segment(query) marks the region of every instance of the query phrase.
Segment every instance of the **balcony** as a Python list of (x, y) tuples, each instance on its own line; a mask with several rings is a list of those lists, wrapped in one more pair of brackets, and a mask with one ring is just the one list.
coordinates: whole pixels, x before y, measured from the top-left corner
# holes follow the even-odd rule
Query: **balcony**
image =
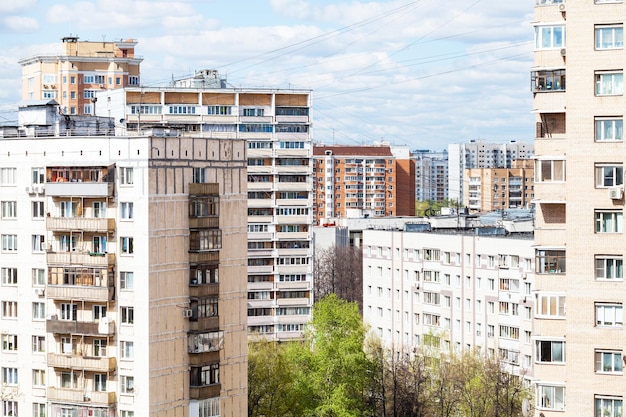
[(310, 306), (311, 302), (309, 298), (279, 298), (275, 301), (277, 301), (277, 306)]
[(189, 183), (189, 194), (197, 196), (216, 195), (220, 194), (219, 193), (219, 183)]
[(274, 268), (273, 265), (248, 265), (247, 270), (249, 275), (250, 274), (270, 274), (274, 272)]
[(215, 263), (219, 262), (219, 251), (206, 251), (204, 252), (189, 252), (189, 263)]
[(46, 229), (53, 232), (72, 231), (77, 230), (87, 232), (114, 232), (115, 228), (115, 219), (111, 218), (95, 218), (73, 217), (46, 217)]
[(107, 182), (47, 182), (45, 187), (46, 195), (54, 197), (68, 197), (72, 196), (91, 197), (102, 197), (113, 196), (114, 190), (114, 184)]
[(212, 283), (210, 284), (206, 284), (200, 285), (194, 284), (190, 284), (189, 289), (189, 297), (203, 297), (213, 295), (219, 295), (219, 283)]
[(196, 387), (190, 386), (189, 391), (190, 399), (199, 400), (209, 398), (218, 397), (220, 394), (221, 386), (219, 383), (214, 385), (200, 387)]
[(77, 370), (78, 369), (96, 372), (113, 372), (116, 368), (116, 357), (91, 357), (75, 355), (65, 355), (63, 354), (47, 353), (47, 364), (52, 367)]
[(116, 392), (85, 391), (87, 390), (68, 389), (53, 387), (49, 387), (47, 390), (47, 399), (50, 401), (76, 403), (84, 404), (86, 402), (92, 404), (113, 405), (116, 401)]
[(46, 289), (46, 294), (48, 298), (56, 300), (78, 300), (96, 302), (102, 302), (113, 301), (114, 288), (110, 287), (89, 286), (73, 285), (48, 285)]
[(192, 331), (219, 330), (219, 316), (214, 316), (212, 317), (201, 317), (194, 321), (190, 320), (189, 325), (189, 330)]
[(75, 251), (71, 252), (47, 252), (46, 260), (49, 265), (59, 265), (63, 266), (74, 265), (79, 265), (105, 268), (114, 266), (115, 264), (116, 257), (114, 253), (99, 254), (90, 252), (78, 252)]
[(219, 362), (219, 348), (213, 352), (209, 352), (195, 353), (189, 352), (189, 360), (191, 366), (201, 366), (204, 364), (214, 362)]
[(52, 316), (52, 318), (46, 320), (46, 333), (65, 334), (75, 334), (86, 335), (101, 336), (106, 335), (111, 336), (115, 334), (115, 323), (111, 321), (101, 323), (93, 322), (63, 320), (59, 320), (56, 316)]
[(189, 217), (189, 228), (193, 229), (200, 228), (219, 228), (219, 217)]

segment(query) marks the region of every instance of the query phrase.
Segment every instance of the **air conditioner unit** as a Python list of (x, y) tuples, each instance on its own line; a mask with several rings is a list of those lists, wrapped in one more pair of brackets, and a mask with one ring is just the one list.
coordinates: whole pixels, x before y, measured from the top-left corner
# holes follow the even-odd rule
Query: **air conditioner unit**
[(41, 185), (39, 186), (34, 187), (35, 191), (35, 193), (39, 194), (43, 194), (45, 190), (45, 187)]
[(479, 330), (477, 330), (476, 333), (477, 336), (481, 336), (481, 331)]
[(562, 48), (560, 51), (560, 55), (564, 57), (566, 56), (566, 48)]
[(46, 84), (44, 84), (43, 87), (44, 89), (48, 89), (50, 87)]
[(183, 311), (183, 316), (184, 318), (188, 318), (192, 317), (192, 315), (193, 311), (190, 309), (186, 309), (184, 310)]
[(561, 3), (559, 6), (559, 11), (561, 12), (565, 12), (566, 10), (566, 5), (565, 3)]
[(610, 187), (609, 190), (609, 198), (613, 200), (621, 200), (623, 196), (623, 187)]
[(30, 194), (31, 193), (32, 193), (31, 189), (32, 191), (31, 187), (27, 187), (29, 186), (25, 187), (25, 191)]
[(41, 288), (37, 288), (36, 290), (35, 288), (35, 294), (38, 296), (44, 296), (45, 294), (45, 289)]
[(525, 280), (527, 279), (527, 274), (526, 272), (522, 272), (521, 275), (522, 279)]
[(51, 314), (53, 315), (49, 315), (48, 318), (50, 320), (58, 320), (58, 315), (56, 314)]

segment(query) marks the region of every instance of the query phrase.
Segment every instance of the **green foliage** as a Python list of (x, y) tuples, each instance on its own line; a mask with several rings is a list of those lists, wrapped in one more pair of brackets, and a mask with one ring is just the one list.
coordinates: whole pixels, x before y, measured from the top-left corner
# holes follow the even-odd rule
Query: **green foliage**
[(427, 215), (427, 210), (430, 209), (434, 212), (439, 212), (442, 207), (457, 207), (457, 201), (450, 199), (446, 199), (442, 201), (427, 200), (423, 201), (416, 201), (416, 215), (421, 217)]

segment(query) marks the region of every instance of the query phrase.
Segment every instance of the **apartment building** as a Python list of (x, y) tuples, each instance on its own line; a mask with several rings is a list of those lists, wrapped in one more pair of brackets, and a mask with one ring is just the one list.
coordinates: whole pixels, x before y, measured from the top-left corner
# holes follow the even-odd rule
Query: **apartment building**
[(558, 361), (536, 364), (536, 411), (546, 416), (622, 416), (626, 383), (623, 372), (624, 342), (623, 308), (626, 295), (623, 279), (623, 259), (626, 242), (623, 227), (624, 202), (623, 185), (624, 145), (623, 141), (624, 89), (623, 81), (624, 61), (623, 29), (625, 16), (623, 0), (536, 1), (534, 22), (535, 42), (534, 65), (531, 71), (533, 110), (536, 115), (536, 138), (535, 197), (537, 209), (536, 238), (537, 256), (545, 257), (547, 264), (538, 270), (536, 280), (539, 296), (553, 296), (555, 309), (535, 320), (536, 337), (564, 345), (565, 356)]
[(534, 196), (534, 160), (527, 159), (513, 161), (510, 168), (472, 168), (464, 170), (464, 189), (468, 191), (464, 194), (463, 205), (473, 211), (484, 212), (514, 208), (529, 207)]
[(415, 215), (415, 164), (407, 147), (395, 147), (382, 143), (369, 146), (315, 145), (313, 151), (315, 162), (314, 168), (313, 201), (314, 220), (316, 224), (323, 224), (325, 219), (337, 217), (375, 217)]
[(467, 143), (453, 144), (448, 145), (448, 159), (449, 163), (448, 194), (449, 198), (460, 202), (464, 200), (465, 193), (463, 180), (465, 169), (474, 168), (511, 168), (513, 160), (522, 159), (532, 159), (533, 153), (533, 145), (528, 143), (513, 141), (506, 143), (491, 143), (479, 140), (471, 140)]
[(18, 61), (22, 68), (22, 99), (27, 101), (53, 99), (60, 103), (62, 112), (69, 115), (95, 114), (97, 103), (95, 96), (97, 91), (120, 88), (140, 84), (140, 65), (143, 59), (135, 55), (136, 39), (122, 39), (115, 41), (104, 41), (100, 42), (82, 41), (76, 36), (62, 37), (62, 51), (57, 54), (39, 54)]
[(248, 330), (250, 334), (272, 339), (286, 340), (300, 337), (311, 316), (312, 296), (312, 183), (311, 179), (312, 159), (310, 124), (311, 97), (309, 90), (294, 90), (226, 88), (219, 75), (212, 71), (200, 71), (187, 81), (181, 79), (169, 87), (130, 87), (119, 90), (110, 90), (97, 95), (100, 105), (96, 112), (102, 116), (111, 115), (116, 119), (116, 128), (122, 131), (139, 133), (147, 129), (154, 129), (164, 135), (196, 136), (228, 140), (242, 139), (246, 141), (246, 151), (236, 157), (247, 157), (248, 227)]
[(435, 152), (427, 150), (417, 150), (412, 152), (415, 158), (416, 188), (416, 201), (443, 201), (448, 198), (448, 156), (447, 151), (439, 152)]
[[(386, 346), (398, 352), (410, 353), (420, 349), (427, 354), (439, 352), (461, 352), (467, 349), (477, 349), (488, 355), (500, 355), (510, 372), (532, 380), (535, 358), (533, 350), (537, 342), (533, 337), (533, 320), (536, 305), (541, 306), (546, 300), (534, 298), (534, 255), (532, 233), (512, 233), (505, 235), (503, 229), (488, 227), (460, 229), (454, 227), (436, 228), (424, 221), (418, 223), (406, 223), (403, 230), (363, 230), (364, 298), (364, 318)], [(443, 224), (448, 220), (440, 219)]]
[(114, 136), (106, 132), (96, 136), (73, 136), (70, 129), (61, 136), (55, 133), (66, 118), (49, 104), (41, 107), (37, 137), (30, 135), (32, 126), (11, 138), (2, 138), (3, 155), (0, 165), (1, 242), (0, 265), (2, 416), (90, 416), (105, 417), (162, 416), (239, 416), (247, 414), (246, 254), (246, 175), (245, 140), (194, 137)]

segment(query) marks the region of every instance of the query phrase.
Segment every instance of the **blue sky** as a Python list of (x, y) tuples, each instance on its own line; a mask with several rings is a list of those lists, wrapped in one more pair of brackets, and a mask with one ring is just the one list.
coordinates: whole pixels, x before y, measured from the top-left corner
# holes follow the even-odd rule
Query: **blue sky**
[(151, 86), (164, 85), (173, 77), (181, 77), (206, 68), (218, 68), (232, 86), (313, 89), (313, 139), (318, 143), (365, 144), (383, 140), (393, 144), (416, 148), (441, 150), (451, 143), (477, 139), (499, 142), (511, 140), (532, 141), (534, 133), (529, 71), (532, 64), (533, 34), (531, 25), (534, 0), (401, 0), (397, 1), (307, 0), (95, 0), (89, 1), (22, 0), (0, 3), (0, 122), (16, 118), (14, 110), (20, 99), (20, 59), (39, 53), (60, 52), (62, 37), (72, 34), (91, 41), (133, 38), (139, 40), (135, 53), (142, 56), (142, 83)]

